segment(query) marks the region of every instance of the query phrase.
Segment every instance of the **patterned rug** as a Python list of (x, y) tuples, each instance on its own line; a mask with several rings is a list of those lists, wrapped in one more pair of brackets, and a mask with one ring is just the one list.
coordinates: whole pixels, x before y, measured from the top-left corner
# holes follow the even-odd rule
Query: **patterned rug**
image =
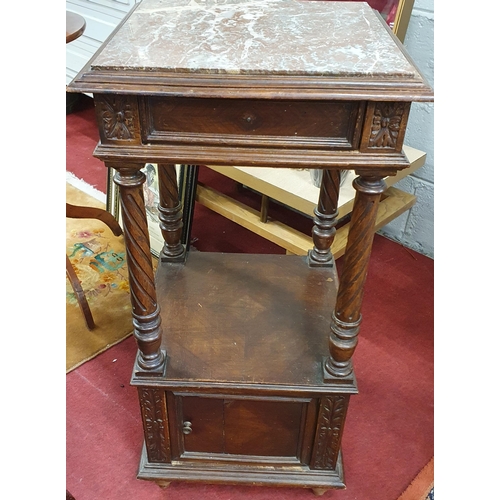
[[(93, 330), (87, 329), (83, 315), (79, 308), (72, 286), (66, 278), (66, 370), (69, 372), (132, 334), (132, 321), (128, 277), (123, 236), (116, 237), (102, 221), (91, 219), (74, 219), (66, 218), (66, 252), (81, 283), (96, 325)], [(104, 204), (67, 183), (66, 196), (67, 202), (74, 205), (104, 208)]]

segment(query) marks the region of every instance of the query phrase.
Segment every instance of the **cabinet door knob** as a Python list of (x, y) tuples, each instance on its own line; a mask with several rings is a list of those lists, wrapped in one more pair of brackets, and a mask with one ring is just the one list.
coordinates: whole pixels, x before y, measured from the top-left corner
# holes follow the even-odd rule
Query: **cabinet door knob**
[(182, 432), (186, 435), (190, 434), (192, 431), (192, 427), (191, 429), (192, 423), (188, 421), (186, 421), (183, 423), (183, 427)]

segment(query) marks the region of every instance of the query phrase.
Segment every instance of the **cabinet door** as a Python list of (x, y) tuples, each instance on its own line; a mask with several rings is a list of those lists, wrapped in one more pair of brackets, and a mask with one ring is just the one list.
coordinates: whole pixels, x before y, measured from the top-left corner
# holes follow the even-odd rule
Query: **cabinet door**
[(314, 423), (316, 416), (316, 401), (304, 398), (249, 398), (233, 396), (208, 397), (195, 395), (177, 394), (169, 399), (174, 409), (171, 429), (174, 457), (182, 459), (213, 459), (248, 462), (285, 463), (306, 463), (313, 439)]
[(223, 405), (224, 401), (221, 399), (186, 396), (178, 399), (181, 404), (180, 420), (183, 443), (183, 451), (188, 452), (224, 453), (223, 428), (223, 416), (224, 418)]
[(297, 402), (246, 400), (224, 400), (225, 452), (231, 454), (264, 456), (299, 457), (303, 403)]

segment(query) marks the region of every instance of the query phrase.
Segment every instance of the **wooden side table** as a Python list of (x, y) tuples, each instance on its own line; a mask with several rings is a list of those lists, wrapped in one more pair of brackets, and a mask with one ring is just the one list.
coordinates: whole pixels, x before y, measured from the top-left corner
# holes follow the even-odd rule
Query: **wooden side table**
[[(84, 18), (80, 15), (76, 13), (70, 11), (66, 11), (66, 44), (70, 43), (78, 38), (84, 33), (86, 26), (86, 22)], [(80, 98), (80, 94), (76, 94), (66, 93), (66, 112), (67, 114), (71, 113), (74, 107)]]
[[(121, 24), (93, 60), (70, 85), (73, 90), (93, 93), (101, 138), (94, 154), (117, 172), (114, 180), (119, 187), (129, 270), (134, 329), (138, 350), (131, 383), (138, 388), (145, 438), (138, 477), (166, 486), (171, 480), (310, 487), (319, 495), (328, 489), (344, 487), (341, 441), (350, 396), (358, 392), (352, 362), (361, 322), (361, 305), (378, 203), (385, 188), (385, 179), (410, 165), (402, 149), (411, 101), (432, 101), (433, 92), (392, 33), (366, 4), (345, 2), (302, 2), (295, 0), (216, 0), (209, 6), (182, 0), (144, 0)], [(174, 167), (175, 163), (324, 169), (310, 251), (307, 256), (226, 254), (186, 252), (180, 240), (182, 218)], [(356, 192), (343, 270), (339, 280), (330, 249), (335, 233), (340, 169), (353, 169), (358, 175), (353, 184)], [(153, 272), (143, 194), (144, 175), (140, 170), (147, 161), (159, 164), (160, 226), (165, 242), (155, 278)]]

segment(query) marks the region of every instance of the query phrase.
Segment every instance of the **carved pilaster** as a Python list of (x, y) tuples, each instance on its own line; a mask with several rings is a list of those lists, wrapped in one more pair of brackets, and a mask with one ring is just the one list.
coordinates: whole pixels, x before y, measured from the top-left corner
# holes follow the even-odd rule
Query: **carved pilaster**
[(313, 249), (309, 251), (308, 257), (309, 265), (313, 267), (333, 267), (333, 257), (331, 251), (331, 247), (334, 241), (336, 220), (338, 213), (338, 200), (339, 196), (341, 171), (336, 169), (326, 169), (323, 171), (318, 204), (314, 211), (315, 216), (314, 221), (314, 226), (312, 231)]
[(107, 164), (117, 170), (113, 181), (119, 186), (121, 209), (126, 247), (134, 330), (134, 334), (139, 350), (137, 361), (140, 368), (148, 375), (160, 375), (165, 368), (166, 356), (161, 350), (161, 325), (160, 310), (157, 302), (148, 228), (144, 202), (143, 184), (146, 176), (140, 170), (143, 164)]
[(351, 359), (356, 347), (361, 317), (361, 308), (365, 282), (375, 228), (375, 224), (379, 200), (386, 187), (385, 181), (379, 176), (366, 177), (360, 176), (354, 180), (353, 184), (356, 190), (356, 194), (351, 218), (351, 222), (344, 260), (343, 271), (340, 277), (339, 287), (336, 304), (332, 319), (329, 346), (330, 355), (325, 364), (325, 382), (332, 377), (348, 377), (352, 371), (352, 364)]
[(166, 463), (171, 461), (171, 457), (170, 444), (168, 430), (168, 420), (166, 407), (165, 394), (164, 390), (149, 388), (138, 388), (139, 398), (141, 409), (146, 448), (149, 462)]
[(158, 164), (159, 176), (159, 180), (160, 202), (158, 207), (159, 211), (160, 227), (165, 242), (161, 254), (161, 260), (171, 262), (185, 261), (185, 248), (181, 241), (183, 222), (182, 208), (180, 203), (175, 165), (171, 164)]
[(345, 395), (338, 395), (336, 396), (326, 396), (321, 399), (315, 442), (310, 465), (311, 469), (328, 469), (333, 470), (336, 468), (338, 456), (340, 449), (341, 439), (349, 400), (349, 396)]

